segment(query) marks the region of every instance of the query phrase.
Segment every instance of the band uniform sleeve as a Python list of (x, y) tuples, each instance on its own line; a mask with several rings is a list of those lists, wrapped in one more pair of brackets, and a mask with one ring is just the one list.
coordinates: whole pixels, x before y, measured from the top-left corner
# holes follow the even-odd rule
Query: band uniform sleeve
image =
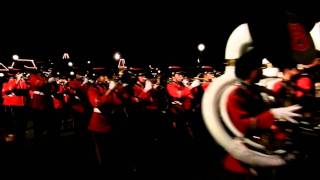
[[(239, 96), (233, 91), (228, 98), (227, 103), (227, 110), (231, 120), (237, 129), (243, 133), (245, 133), (248, 129), (253, 128), (270, 128), (274, 123), (274, 118), (270, 111), (268, 110), (262, 112), (257, 114), (258, 115), (253, 115), (253, 112), (251, 112), (244, 108), (244, 107), (249, 104), (246, 104), (246, 99), (243, 99), (245, 98)], [(252, 108), (254, 112), (254, 107), (252, 107)]]

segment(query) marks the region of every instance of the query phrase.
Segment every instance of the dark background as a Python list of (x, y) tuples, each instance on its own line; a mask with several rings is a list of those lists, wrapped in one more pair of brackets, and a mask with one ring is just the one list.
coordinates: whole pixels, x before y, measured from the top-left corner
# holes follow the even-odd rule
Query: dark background
[[(286, 54), (285, 49), (287, 45), (284, 22), (286, 21), (285, 11), (291, 11), (299, 15), (307, 29), (311, 29), (314, 23), (320, 20), (320, 12), (314, 4), (293, 3), (285, 5), (265, 3), (260, 1), (254, 4), (236, 4), (227, 0), (223, 5), (214, 3), (193, 2), (126, 2), (116, 1), (118, 3), (85, 1), (79, 2), (61, 2), (53, 1), (33, 2), (27, 1), (4, 6), (0, 4), (0, 61), (8, 66), (13, 54), (17, 54), (22, 58), (31, 58), (37, 61), (60, 60), (64, 52), (69, 52), (71, 58), (76, 62), (87, 60), (92, 60), (97, 66), (115, 64), (112, 58), (114, 51), (119, 51), (130, 65), (152, 64), (165, 66), (177, 64), (193, 68), (199, 55), (196, 47), (200, 42), (205, 44), (206, 48), (201, 57), (202, 63), (213, 65), (218, 69), (223, 69), (224, 53), (226, 42), (233, 29), (243, 22), (252, 22), (252, 34), (256, 40), (255, 45), (269, 51), (278, 62), (282, 54)], [(44, 144), (41, 148), (28, 146), (23, 149), (11, 147), (6, 144), (0, 144), (1, 148), (0, 158), (4, 167), (2, 173), (9, 169), (15, 171), (12, 175), (19, 174), (17, 169), (29, 169), (33, 170), (26, 175), (32, 177), (43, 172), (37, 168), (49, 169), (50, 175), (57, 174), (60, 179), (63, 171), (68, 171), (72, 176), (95, 172), (85, 169), (94, 163), (94, 153), (84, 148), (83, 142), (77, 142), (69, 136), (64, 136), (59, 145)], [(197, 175), (195, 179), (200, 179), (204, 172), (210, 172), (210, 178), (219, 176), (222, 170), (221, 163), (208, 160), (222, 158), (220, 150), (213, 144), (216, 153), (211, 153), (211, 148), (197, 148), (182, 152), (197, 151), (201, 158), (182, 164), (191, 165), (188, 169), (195, 168), (191, 173)], [(172, 173), (154, 171), (156, 175), (162, 174), (167, 175), (166, 180)], [(173, 160), (168, 160), (164, 165), (172, 164)], [(191, 158), (200, 157), (190, 153)], [(158, 166), (162, 166), (162, 164), (155, 161)], [(70, 171), (73, 167), (77, 171)]]
[(224, 53), (226, 42), (233, 29), (243, 22), (251, 22), (254, 26), (253, 35), (259, 39), (258, 46), (273, 47), (270, 51), (277, 50), (276, 54), (282, 51), (281, 49), (286, 42), (283, 37), (283, 24), (286, 20), (284, 14), (288, 11), (293, 12), (303, 19), (307, 28), (311, 28), (320, 18), (320, 11), (312, 4), (291, 3), (284, 5), (261, 2), (253, 4), (246, 3), (236, 4), (232, 2), (223, 4), (198, 2), (136, 2), (116, 2), (106, 2), (27, 2), (9, 5), (2, 7), (3, 11), (1, 17), (0, 61), (8, 65), (12, 54), (19, 54), (21, 58), (29, 58), (45, 62), (49, 59), (60, 60), (64, 51), (68, 52), (74, 61), (92, 60), (97, 65), (106, 65), (115, 63), (112, 56), (115, 51), (119, 51), (130, 66), (145, 64), (154, 64), (160, 66), (175, 65), (194, 66), (199, 55), (197, 48), (198, 43), (204, 43), (207, 47), (201, 55), (202, 64), (214, 65), (216, 69), (223, 69)]

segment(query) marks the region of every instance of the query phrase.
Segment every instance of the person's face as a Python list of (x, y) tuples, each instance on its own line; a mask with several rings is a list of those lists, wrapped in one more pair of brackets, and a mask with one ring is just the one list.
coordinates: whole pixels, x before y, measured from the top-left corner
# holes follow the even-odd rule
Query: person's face
[(251, 83), (255, 83), (259, 82), (262, 77), (262, 69), (260, 68), (258, 69), (256, 69), (252, 71), (250, 75), (249, 80)]
[(174, 76), (174, 80), (178, 82), (182, 82), (182, 81), (184, 78), (185, 77), (181, 74), (175, 74)]
[(103, 75), (102, 75), (98, 77), (97, 81), (100, 83), (104, 83), (108, 81), (108, 80), (107, 76)]
[(15, 76), (15, 78), (18, 78), (20, 76), (21, 78), (22, 73), (18, 72), (17, 72)]
[(146, 77), (144, 76), (138, 76), (138, 82), (143, 83), (146, 81)]
[(214, 77), (215, 76), (211, 73), (208, 73), (204, 74), (204, 79), (207, 80), (212, 80)]

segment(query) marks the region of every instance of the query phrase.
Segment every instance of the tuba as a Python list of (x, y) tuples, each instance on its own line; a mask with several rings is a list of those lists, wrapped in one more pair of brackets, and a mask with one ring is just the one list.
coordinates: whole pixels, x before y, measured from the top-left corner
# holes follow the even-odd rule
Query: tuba
[(244, 53), (243, 50), (248, 50), (253, 48), (252, 45), (253, 41), (250, 33), (248, 24), (245, 23), (240, 25), (233, 31), (228, 40), (225, 53), (225, 58), (227, 61), (225, 73), (213, 81), (205, 92), (202, 99), (202, 113), (205, 124), (208, 130), (217, 143), (221, 145), (227, 152), (240, 161), (253, 166), (270, 167), (282, 166), (286, 164), (285, 158), (281, 155), (271, 151), (265, 145), (257, 143), (246, 136), (237, 129), (232, 122), (228, 114), (226, 107), (226, 102), (229, 95), (235, 87), (234, 85), (237, 81), (235, 74), (235, 60), (239, 58)]
[[(225, 73), (217, 78), (209, 86), (202, 98), (202, 115), (206, 126), (209, 132), (218, 144), (224, 148), (227, 152), (240, 161), (252, 166), (265, 167), (276, 167), (286, 165), (288, 160), (294, 160), (300, 152), (297, 152), (297, 147), (295, 144), (291, 144), (280, 149), (273, 149), (268, 145), (255, 140), (254, 137), (248, 137), (237, 129), (232, 122), (228, 114), (226, 107), (226, 102), (229, 95), (233, 90), (237, 81), (234, 71), (235, 71), (235, 59), (238, 59), (243, 54), (243, 50), (254, 48), (252, 45), (253, 43), (252, 37), (250, 33), (248, 24), (245, 23), (240, 25), (233, 31), (228, 40), (225, 53), (225, 59), (228, 61), (226, 65)], [(299, 122), (298, 127), (288, 126), (280, 127), (282, 128), (291, 129), (293, 133), (300, 133), (302, 124)], [(289, 136), (296, 136), (298, 135), (290, 133)], [(292, 143), (296, 143), (296, 141), (292, 141)]]
[[(256, 141), (251, 137), (247, 137), (235, 127), (230, 118), (227, 111), (226, 104), (227, 99), (230, 93), (234, 90), (237, 79), (234, 72), (235, 70), (235, 59), (237, 59), (243, 54), (243, 50), (253, 48), (252, 45), (253, 41), (250, 33), (248, 24), (246, 23), (240, 25), (233, 31), (228, 40), (225, 53), (225, 58), (227, 62), (224, 74), (216, 78), (209, 86), (203, 95), (201, 107), (202, 107), (202, 115), (206, 126), (209, 132), (216, 142), (235, 158), (251, 166), (266, 167), (276, 167), (286, 165), (288, 160), (296, 159), (297, 152), (294, 145), (286, 146), (282, 149), (272, 149), (267, 145), (258, 141)], [(319, 27), (319, 23), (315, 24)], [(296, 126), (301, 126), (301, 123)], [(315, 40), (313, 35), (312, 38)]]

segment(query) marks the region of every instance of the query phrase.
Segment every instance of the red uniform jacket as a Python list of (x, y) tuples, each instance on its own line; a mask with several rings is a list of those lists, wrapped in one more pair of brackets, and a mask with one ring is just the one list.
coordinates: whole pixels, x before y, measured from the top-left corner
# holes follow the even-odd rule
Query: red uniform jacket
[(140, 100), (148, 101), (152, 101), (152, 99), (149, 92), (152, 90), (150, 90), (147, 92), (144, 91), (144, 89), (143, 85), (137, 84), (136, 83), (133, 87), (134, 97), (139, 99)]
[(81, 97), (81, 93), (85, 92), (84, 87), (82, 86), (80, 81), (76, 80), (72, 80), (70, 81), (69, 81), (67, 89), (68, 91), (69, 98), (69, 102), (68, 102), (73, 110), (76, 112), (80, 113), (84, 113), (85, 111), (84, 100), (82, 96)]
[(203, 91), (205, 91), (208, 87), (210, 84), (210, 82), (204, 82), (203, 81), (202, 86)]
[[(64, 86), (65, 85), (58, 84), (57, 87), (53, 87), (53, 88), (51, 93), (53, 94), (52, 97), (53, 108), (56, 109), (63, 109), (64, 105), (68, 102), (68, 95), (66, 94), (66, 90)], [(53, 85), (51, 86), (55, 86), (57, 85)]]
[(117, 95), (113, 89), (109, 93), (105, 94), (108, 90), (99, 86), (96, 87), (91, 87), (89, 88), (87, 93), (88, 97), (90, 103), (94, 109), (89, 122), (88, 128), (90, 131), (102, 133), (106, 133), (110, 131), (112, 127), (111, 126), (110, 122), (111, 118), (110, 114), (104, 112), (103, 107), (103, 106), (107, 106), (107, 108), (112, 108), (112, 106), (114, 106), (122, 104), (121, 100)]
[(136, 83), (133, 87), (133, 92), (134, 94), (132, 98), (132, 102), (135, 103), (143, 103), (143, 107), (140, 107), (146, 109), (153, 110), (158, 109), (157, 99), (154, 97), (153, 96), (154, 89), (152, 89), (147, 92), (144, 91), (144, 89), (143, 85), (137, 84)]
[[(314, 89), (314, 85), (312, 81), (309, 77), (305, 77), (303, 76), (299, 78), (294, 82), (294, 86), (298, 87), (298, 89), (296, 89), (294, 93), (297, 98), (299, 98), (305, 95), (305, 92), (309, 92)], [(274, 84), (273, 91), (278, 92), (283, 88), (283, 83), (284, 82), (280, 81)]]
[[(268, 107), (265, 106), (263, 101), (259, 93), (254, 89), (249, 88), (245, 86), (242, 86), (235, 89), (229, 96), (227, 102), (227, 110), (230, 118), (236, 128), (243, 133), (246, 134), (250, 129), (255, 128), (267, 129), (271, 127), (274, 123), (274, 118), (270, 111)], [(224, 166), (226, 169), (236, 173), (249, 173), (248, 169), (239, 161), (235, 159), (229, 154), (224, 161)]]
[(48, 108), (49, 104), (48, 97), (47, 99), (48, 94), (47, 93), (49, 92), (44, 92), (44, 87), (46, 86), (47, 80), (47, 79), (37, 74), (31, 74), (29, 78), (30, 90), (29, 92), (30, 100), (29, 104), (32, 109), (43, 110), (47, 108)]
[(188, 88), (184, 86), (179, 84), (176, 82), (172, 82), (168, 83), (166, 88), (168, 93), (171, 98), (172, 102), (182, 103), (181, 104), (182, 106), (184, 111), (192, 109), (191, 108), (191, 100), (193, 99), (193, 95), (191, 90)]
[(28, 87), (25, 81), (24, 80), (20, 80), (18, 83), (16, 79), (8, 79), (10, 80), (6, 83), (4, 83), (2, 88), (3, 104), (5, 106), (24, 106), (26, 102), (26, 96), (21, 95), (17, 95), (13, 92), (16, 90), (27, 90)]

